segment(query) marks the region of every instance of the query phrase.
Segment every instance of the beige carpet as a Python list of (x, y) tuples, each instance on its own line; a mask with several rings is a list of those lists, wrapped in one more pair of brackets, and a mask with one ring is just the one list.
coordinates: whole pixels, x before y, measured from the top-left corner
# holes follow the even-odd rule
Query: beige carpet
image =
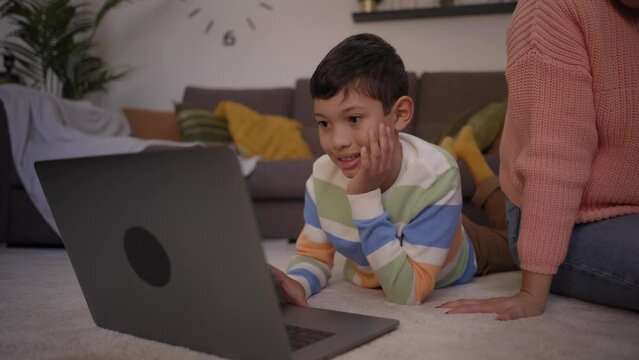
[[(380, 291), (360, 289), (344, 281), (336, 268), (330, 285), (310, 301), (312, 306), (395, 318), (401, 320), (399, 329), (357, 349), (343, 355), (337, 359), (622, 359), (639, 359), (639, 313), (618, 310), (557, 296), (551, 297), (545, 314), (539, 317), (509, 322), (495, 321), (492, 314), (464, 315), (446, 315), (435, 306), (445, 301), (465, 297), (485, 297), (510, 294), (518, 288), (520, 277), (518, 272), (498, 274), (476, 279), (470, 284), (435, 291), (428, 302), (418, 306), (401, 306), (387, 302)], [(217, 357), (174, 346), (159, 343), (99, 328), (94, 325), (67, 256), (62, 249), (7, 249), (0, 246), (0, 359), (213, 359)], [(285, 241), (272, 240), (264, 242), (268, 261), (279, 267), (284, 266), (295, 249)]]

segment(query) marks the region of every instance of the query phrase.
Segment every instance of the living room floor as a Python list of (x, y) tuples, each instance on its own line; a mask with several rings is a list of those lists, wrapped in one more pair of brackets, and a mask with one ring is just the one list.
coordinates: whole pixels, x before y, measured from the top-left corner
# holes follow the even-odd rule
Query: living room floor
[[(445, 301), (459, 298), (509, 295), (519, 287), (520, 272), (501, 273), (477, 278), (469, 284), (436, 290), (426, 303), (416, 306), (396, 305), (385, 300), (380, 290), (361, 289), (343, 280), (341, 273), (343, 258), (337, 260), (330, 285), (310, 300), (310, 306), (395, 318), (401, 321), (398, 329), (354, 350), (342, 355), (338, 359), (623, 359), (639, 359), (639, 314), (605, 307), (555, 295), (551, 296), (545, 313), (539, 317), (506, 322), (496, 321), (494, 314), (447, 315), (435, 306)], [(59, 249), (7, 248), (0, 245), (0, 359), (177, 359), (215, 359), (219, 357), (143, 339), (97, 327), (93, 322), (65, 250)], [(294, 252), (294, 246), (285, 240), (264, 240), (266, 260), (283, 269)]]

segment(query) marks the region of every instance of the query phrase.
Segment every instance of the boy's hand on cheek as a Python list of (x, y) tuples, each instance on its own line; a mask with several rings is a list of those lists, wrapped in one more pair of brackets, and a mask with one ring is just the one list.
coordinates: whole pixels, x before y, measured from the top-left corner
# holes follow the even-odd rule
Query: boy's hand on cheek
[(352, 179), (347, 187), (347, 193), (351, 195), (363, 194), (374, 190), (380, 188), (386, 178), (392, 170), (393, 160), (396, 146), (396, 142), (391, 129), (384, 124), (379, 124), (378, 129), (370, 129), (368, 133), (369, 147), (362, 147), (360, 154), (360, 167), (359, 171)]

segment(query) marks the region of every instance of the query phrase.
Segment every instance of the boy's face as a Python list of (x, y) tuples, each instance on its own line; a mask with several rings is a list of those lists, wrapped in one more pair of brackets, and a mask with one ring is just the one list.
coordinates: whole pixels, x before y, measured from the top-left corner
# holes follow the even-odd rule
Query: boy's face
[(343, 90), (330, 99), (314, 99), (314, 107), (315, 117), (319, 127), (319, 138), (322, 149), (341, 170), (346, 177), (352, 178), (358, 173), (361, 163), (360, 154), (362, 146), (369, 147), (369, 130), (379, 131), (379, 123), (383, 123), (392, 129), (392, 136), (396, 137), (394, 114), (392, 109), (389, 114), (385, 115), (381, 101), (373, 99), (356, 91), (351, 90), (346, 97)]

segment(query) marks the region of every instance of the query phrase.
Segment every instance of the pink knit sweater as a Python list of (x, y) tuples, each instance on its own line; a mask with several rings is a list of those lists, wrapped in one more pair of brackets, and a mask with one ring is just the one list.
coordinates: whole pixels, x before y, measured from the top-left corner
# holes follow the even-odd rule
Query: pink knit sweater
[(608, 0), (520, 0), (508, 32), (508, 53), (507, 76), (509, 88), (509, 108), (501, 145), (500, 179), (504, 192), (523, 211), (518, 246), (522, 270), (553, 275), (565, 258), (574, 224), (595, 221), (626, 214), (639, 213), (639, 24), (626, 21), (613, 9)]

